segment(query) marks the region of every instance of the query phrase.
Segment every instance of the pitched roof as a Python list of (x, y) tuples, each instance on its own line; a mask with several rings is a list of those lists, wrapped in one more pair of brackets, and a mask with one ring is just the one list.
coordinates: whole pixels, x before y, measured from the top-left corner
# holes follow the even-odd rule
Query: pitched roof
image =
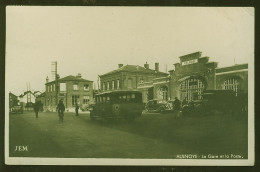
[(24, 96), (29, 93), (33, 94), (31, 95), (36, 95), (30, 90), (26, 91), (22, 94), (18, 96), (20, 97), (20, 98)]
[(151, 73), (164, 74), (168, 74), (163, 72), (153, 70), (151, 69), (147, 69), (141, 66), (137, 65), (126, 65), (124, 66), (123, 66), (110, 72), (106, 73), (100, 76), (102, 76), (107, 75), (119, 72), (140, 72), (145, 73), (149, 73), (153, 74)]
[(9, 95), (11, 95), (17, 97), (16, 95), (10, 92), (9, 91)]
[(39, 97), (44, 97), (46, 93), (44, 92), (40, 94)]
[(246, 63), (244, 64), (238, 64), (231, 66), (224, 67), (218, 68), (216, 68), (216, 73), (226, 72), (231, 71), (239, 70), (248, 69), (248, 64)]
[[(89, 80), (88, 80), (74, 76), (70, 75), (59, 79), (58, 80), (59, 82), (68, 81), (81, 81), (94, 82)], [(54, 81), (50, 81), (52, 82), (47, 82), (49, 83), (56, 82)]]

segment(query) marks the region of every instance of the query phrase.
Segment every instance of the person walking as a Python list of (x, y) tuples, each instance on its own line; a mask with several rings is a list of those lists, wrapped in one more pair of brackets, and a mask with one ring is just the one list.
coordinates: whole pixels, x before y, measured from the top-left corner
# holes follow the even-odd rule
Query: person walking
[(36, 118), (38, 118), (38, 114), (40, 107), (40, 102), (36, 101), (38, 102), (35, 102), (34, 107), (33, 106), (34, 109), (34, 113), (35, 111)]
[(56, 109), (58, 112), (59, 117), (59, 121), (63, 122), (64, 113), (65, 109), (65, 107), (62, 100), (60, 100), (58, 104)]
[(180, 116), (181, 111), (180, 113), (181, 106), (181, 103), (179, 99), (176, 97), (175, 98), (173, 105), (174, 103), (174, 109), (176, 113), (175, 118), (179, 118)]
[(79, 116), (78, 112), (79, 108), (78, 104), (76, 103), (75, 109), (76, 115), (77, 116)]

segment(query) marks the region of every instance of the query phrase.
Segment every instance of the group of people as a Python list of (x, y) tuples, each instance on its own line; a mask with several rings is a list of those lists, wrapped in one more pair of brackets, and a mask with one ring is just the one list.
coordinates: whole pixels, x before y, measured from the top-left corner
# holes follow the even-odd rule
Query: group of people
[[(64, 104), (62, 100), (60, 100), (56, 108), (57, 113), (58, 111), (59, 121), (62, 122), (63, 122), (64, 118), (64, 114), (65, 108)], [(40, 107), (41, 102), (39, 101), (40, 102), (36, 102), (34, 105), (34, 109), (36, 117), (37, 119), (38, 117), (38, 115)], [(76, 102), (75, 108), (76, 116), (79, 116), (78, 109), (79, 111), (79, 107), (77, 103)]]
[(188, 104), (187, 98), (186, 98), (181, 102), (176, 96), (175, 99), (173, 103), (173, 107), (175, 112), (176, 112), (175, 118), (179, 118), (182, 114), (182, 107)]

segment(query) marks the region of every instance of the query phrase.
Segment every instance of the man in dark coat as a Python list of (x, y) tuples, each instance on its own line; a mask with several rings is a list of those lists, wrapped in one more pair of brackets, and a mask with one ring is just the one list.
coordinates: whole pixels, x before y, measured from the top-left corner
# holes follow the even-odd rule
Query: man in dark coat
[(34, 105), (34, 107), (33, 107), (35, 112), (36, 118), (38, 118), (38, 114), (40, 107), (40, 102), (36, 102)]
[(181, 102), (180, 101), (176, 96), (173, 104), (174, 104), (174, 109), (179, 111), (181, 106)]
[(56, 110), (58, 111), (59, 119), (62, 123), (63, 121), (64, 114), (65, 108), (65, 107), (62, 100), (60, 100), (57, 106)]
[(176, 113), (175, 118), (179, 118), (181, 115), (181, 111), (180, 113), (181, 107), (181, 102), (176, 96), (174, 101), (173, 105), (174, 103), (174, 107), (175, 113)]
[(76, 115), (77, 116), (79, 116), (78, 112), (79, 108), (78, 104), (76, 103), (75, 109)]

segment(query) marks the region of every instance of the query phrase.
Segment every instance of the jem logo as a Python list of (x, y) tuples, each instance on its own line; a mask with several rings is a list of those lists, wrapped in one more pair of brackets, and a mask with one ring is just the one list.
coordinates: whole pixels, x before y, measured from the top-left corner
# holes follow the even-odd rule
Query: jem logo
[(27, 146), (16, 146), (15, 149), (15, 151), (28, 151), (28, 150)]

